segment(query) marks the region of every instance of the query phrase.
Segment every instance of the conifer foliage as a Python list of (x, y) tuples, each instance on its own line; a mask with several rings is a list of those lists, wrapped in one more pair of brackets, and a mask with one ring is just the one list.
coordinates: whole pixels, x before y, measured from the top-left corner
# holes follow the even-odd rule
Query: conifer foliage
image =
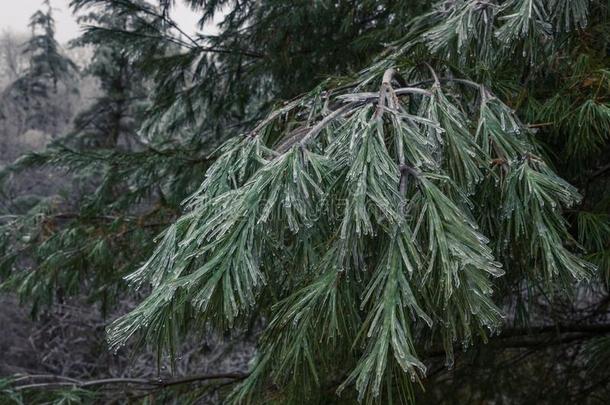
[[(1, 92), (0, 119), (18, 121), (18, 130), (24, 132), (29, 129), (43, 130), (50, 130), (53, 135), (57, 135), (56, 130), (63, 125), (62, 120), (70, 121), (69, 108), (74, 94), (78, 93), (76, 86), (78, 79), (78, 69), (74, 62), (65, 54), (55, 39), (55, 21), (53, 15), (53, 10), (49, 1), (43, 3), (44, 8), (35, 12), (30, 18), (29, 27), (31, 34), (29, 39), (22, 47), (23, 56), (27, 63), (27, 67), (23, 73), (5, 89)], [(63, 106), (55, 105), (57, 98), (63, 98)], [(14, 115), (22, 116), (19, 121)], [(5, 129), (9, 134), (11, 129)]]
[(59, 50), (59, 46), (55, 38), (55, 22), (53, 16), (52, 8), (49, 0), (45, 0), (44, 4), (47, 9), (45, 11), (39, 10), (31, 16), (29, 26), (32, 31), (32, 36), (25, 46), (24, 53), (30, 56), (29, 73), (25, 76), (33, 82), (30, 85), (31, 91), (37, 94), (48, 92), (47, 85), (49, 81), (52, 85), (54, 90), (56, 90), (58, 81), (64, 81), (68, 79), (75, 73), (76, 67), (72, 61), (61, 54)]
[[(444, 358), (442, 369), (452, 369), (460, 348), (476, 352), (499, 337), (510, 338), (517, 326), (542, 332), (574, 328), (567, 311), (546, 322), (547, 313), (536, 314), (533, 308), (538, 299), (563, 305), (586, 291), (588, 303), (602, 297), (597, 313), (605, 323), (593, 327), (584, 320), (574, 320), (585, 330), (578, 339), (597, 360), (608, 356), (607, 295), (609, 226), (607, 212), (609, 197), (595, 182), (607, 172), (608, 82), (607, 77), (607, 4), (592, 0), (515, 0), (503, 1), (455, 0), (404, 8), (384, 2), (318, 2), (311, 8), (353, 5), (355, 14), (376, 10), (378, 22), (341, 38), (387, 36), (394, 41), (352, 65), (339, 63), (331, 68), (362, 68), (343, 77), (328, 80), (262, 114), (269, 99), (290, 92), (290, 84), (265, 71), (269, 85), (254, 82), (262, 77), (257, 69), (249, 70), (241, 62), (250, 58), (254, 65), (265, 63), (268, 49), (254, 53), (248, 35), (261, 28), (254, 23), (269, 19), (269, 6), (278, 2), (238, 2), (229, 6), (219, 36), (193, 38), (179, 35), (166, 13), (172, 2), (161, 2), (158, 8), (125, 0), (78, 0), (75, 6), (102, 5), (115, 12), (147, 16), (149, 25), (93, 28), (84, 38), (107, 38), (147, 36), (125, 47), (126, 56), (157, 74), (142, 129), (148, 131), (143, 149), (95, 155), (113, 168), (106, 175), (124, 173), (130, 183), (147, 189), (142, 195), (168, 206), (166, 194), (185, 198), (181, 206), (174, 204), (170, 222), (146, 256), (126, 258), (124, 281), (147, 295), (137, 307), (107, 326), (109, 348), (116, 351), (134, 339), (174, 358), (178, 344), (190, 333), (208, 330), (223, 333), (248, 328), (255, 319), (262, 323), (257, 351), (247, 374), (233, 377), (221, 400), (236, 403), (391, 403), (434, 402), (435, 388), (427, 384), (435, 356)], [(184, 166), (196, 160), (202, 170), (179, 174), (161, 161), (185, 157)], [(193, 1), (188, 2), (208, 20), (226, 3)], [(574, 162), (553, 162), (554, 152), (591, 165), (593, 177), (574, 169)], [(225, 97), (214, 91), (206, 99), (192, 100), (209, 90), (207, 78), (220, 78), (216, 86), (237, 92)], [(592, 390), (603, 389), (608, 380), (599, 364), (591, 363), (590, 375), (603, 381)], [(151, 166), (129, 173), (118, 170), (146, 156)], [(134, 211), (132, 200), (121, 207), (112, 202), (104, 206), (116, 215)], [(68, 166), (78, 166), (80, 157), (66, 150), (57, 155)], [(149, 40), (156, 36), (187, 42), (160, 46)], [(186, 136), (195, 128), (208, 136), (205, 143)], [(167, 142), (169, 137), (173, 147), (159, 151), (154, 142)], [(240, 68), (244, 83), (231, 83)], [(589, 40), (591, 33), (602, 33), (603, 39)], [(243, 92), (256, 88), (259, 93), (245, 97)], [(5, 250), (17, 256), (8, 239)], [(429, 397), (422, 393), (421, 386), (433, 390)], [(478, 382), (468, 382), (475, 393)]]
[[(561, 243), (570, 238), (558, 208), (574, 204), (580, 198), (575, 189), (553, 173), (528, 140), (528, 132), (511, 110), (482, 85), (457, 78), (439, 77), (433, 68), (424, 66), (402, 68), (426, 84), (401, 87), (394, 81), (401, 66), (393, 64), (388, 70), (371, 69), (343, 91), (322, 90), (290, 104), (252, 131), (226, 145), (198, 191), (189, 198), (184, 215), (168, 230), (151, 260), (126, 279), (137, 285), (150, 281), (154, 291), (138, 308), (113, 324), (108, 331), (111, 346), (121, 345), (138, 330), (157, 345), (170, 345), (176, 325), (189, 320), (183, 313), (228, 329), (272, 296), (288, 295), (268, 308), (269, 325), (265, 331), (254, 375), (247, 380), (239, 394), (249, 396), (256, 379), (272, 374), (286, 386), (304, 383), (290, 376), (306, 374), (313, 385), (330, 372), (322, 365), (343, 348), (352, 346), (359, 355), (338, 392), (354, 383), (360, 399), (374, 399), (396, 386), (409, 393), (412, 389), (406, 374), (414, 381), (426, 374), (413, 342), (437, 333), (451, 365), (454, 342), (469, 344), (474, 337), (483, 338), (499, 329), (503, 312), (492, 302), (493, 279), (512, 269), (510, 254), (517, 244), (526, 247), (528, 262), (522, 265), (526, 277), (546, 283), (547, 287), (588, 278), (594, 269)], [(292, 121), (296, 128), (288, 146), (281, 140), (271, 141), (280, 119)], [(480, 193), (492, 193), (502, 196), (480, 208)], [(477, 217), (502, 213), (493, 223), (481, 224)], [(488, 240), (488, 235), (502, 235), (502, 239)], [(371, 91), (380, 82), (378, 92)]]

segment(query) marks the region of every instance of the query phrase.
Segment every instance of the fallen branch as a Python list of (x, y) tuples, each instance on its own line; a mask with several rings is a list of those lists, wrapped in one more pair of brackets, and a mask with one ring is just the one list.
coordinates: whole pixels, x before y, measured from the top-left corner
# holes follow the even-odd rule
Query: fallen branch
[(217, 373), (215, 374), (206, 374), (190, 376), (181, 378), (164, 380), (160, 379), (132, 378), (111, 378), (83, 381), (61, 376), (41, 375), (22, 375), (16, 378), (13, 383), (25, 380), (55, 379), (59, 381), (36, 382), (29, 384), (18, 385), (11, 387), (16, 391), (53, 389), (62, 388), (79, 388), (84, 389), (103, 386), (112, 385), (122, 386), (127, 385), (136, 385), (141, 390), (161, 389), (179, 385), (214, 380), (225, 380), (240, 381), (247, 377), (248, 373)]

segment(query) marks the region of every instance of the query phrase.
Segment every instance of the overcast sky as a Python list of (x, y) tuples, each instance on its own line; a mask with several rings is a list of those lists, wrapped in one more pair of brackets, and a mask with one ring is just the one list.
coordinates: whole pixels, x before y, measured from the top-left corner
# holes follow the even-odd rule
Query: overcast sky
[[(37, 9), (41, 8), (43, 0), (1, 0), (3, 4), (0, 14), (0, 32), (6, 29), (13, 31), (27, 33), (28, 29), (27, 25), (30, 17)], [(56, 20), (56, 37), (59, 42), (63, 43), (79, 35), (79, 27), (71, 13), (68, 7), (70, 0), (51, 0), (52, 5), (55, 10), (54, 17)], [(194, 32), (196, 29), (197, 15), (180, 3), (174, 11), (173, 17), (186, 32)]]

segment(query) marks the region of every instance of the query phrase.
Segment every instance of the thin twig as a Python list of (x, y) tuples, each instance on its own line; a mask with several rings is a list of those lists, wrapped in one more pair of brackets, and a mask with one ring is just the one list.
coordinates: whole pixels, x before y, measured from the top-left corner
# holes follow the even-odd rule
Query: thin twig
[(32, 379), (43, 378), (47, 379), (53, 377), (59, 380), (69, 380), (67, 381), (44, 382), (21, 385), (14, 387), (14, 391), (21, 391), (33, 389), (52, 389), (64, 387), (84, 388), (88, 388), (109, 385), (132, 385), (145, 386), (138, 389), (152, 389), (165, 388), (173, 386), (203, 381), (216, 380), (241, 380), (247, 377), (248, 373), (218, 373), (214, 374), (208, 374), (189, 376), (171, 380), (159, 380), (140, 378), (113, 378), (85, 381), (81, 381), (61, 376), (52, 376), (48, 375), (40, 376), (22, 376), (17, 381), (21, 381), (27, 377)]

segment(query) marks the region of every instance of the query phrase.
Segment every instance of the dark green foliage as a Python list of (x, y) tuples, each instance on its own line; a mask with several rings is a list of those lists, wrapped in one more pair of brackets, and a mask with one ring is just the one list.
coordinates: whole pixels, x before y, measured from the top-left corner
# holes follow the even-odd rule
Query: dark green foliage
[[(105, 307), (116, 298), (116, 291), (122, 289), (121, 277), (131, 270), (133, 265), (148, 255), (154, 235), (171, 221), (179, 209), (180, 203), (195, 186), (190, 176), (208, 166), (203, 146), (207, 140), (191, 139), (179, 144), (163, 141), (148, 145), (137, 133), (138, 125), (142, 122), (147, 104), (146, 97), (147, 84), (142, 73), (136, 69), (119, 41), (96, 42), (83, 36), (75, 45), (93, 46), (93, 56), (85, 72), (99, 79), (101, 95), (75, 118), (73, 132), (51, 144), (45, 151), (24, 156), (5, 171), (4, 176), (32, 167), (60, 169), (74, 180), (71, 186), (31, 207), (15, 200), (7, 209), (16, 217), (2, 225), (5, 251), (2, 262), (5, 273), (25, 255), (28, 259), (23, 265), (34, 266), (33, 272), (15, 272), (4, 284), (8, 287), (14, 285), (21, 294), (49, 304), (55, 299), (74, 294), (87, 285), (93, 300), (102, 302)], [(83, 16), (83, 21), (109, 28), (124, 28), (128, 18), (119, 14)]]

